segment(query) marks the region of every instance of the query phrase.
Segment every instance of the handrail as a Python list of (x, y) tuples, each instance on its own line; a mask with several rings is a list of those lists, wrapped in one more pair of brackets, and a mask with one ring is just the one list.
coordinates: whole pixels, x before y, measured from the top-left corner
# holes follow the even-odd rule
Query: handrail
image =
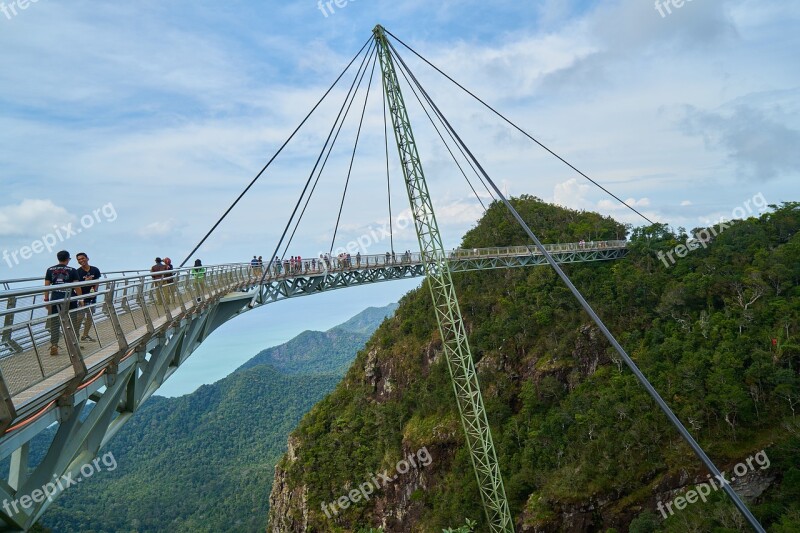
[[(117, 278), (135, 277), (148, 274), (152, 271), (148, 269), (135, 269), (131, 270), (121, 270), (105, 272), (101, 273), (103, 279), (111, 279), (111, 275)], [(43, 276), (35, 276), (33, 277), (20, 278), (0, 280), (0, 285), (4, 286), (8, 286), (13, 284), (33, 282), (43, 282)], [(250, 262), (237, 262), (235, 263), (225, 263), (212, 266), (249, 266)], [(190, 270), (195, 267), (190, 266), (178, 269), (174, 269), (169, 272)], [(10, 289), (0, 290), (0, 294), (3, 294)], [(134, 274), (134, 276), (126, 276), (126, 274)], [(73, 267), (77, 269), (81, 267)]]
[[(58, 285), (31, 287), (0, 292), (0, 373), (3, 381), (12, 396), (76, 364), (76, 357), (84, 360), (108, 347), (124, 345), (137, 339), (127, 336), (146, 326), (146, 334), (152, 333), (154, 324), (159, 327), (172, 321), (173, 317), (183, 314), (226, 292), (254, 286), (258, 281), (249, 264), (203, 266), (203, 276), (193, 275), (194, 267), (144, 274), (134, 277), (121, 277)], [(98, 291), (85, 295), (74, 296), (71, 289), (98, 285)], [(42, 295), (54, 292), (63, 293), (63, 298), (45, 302)], [(118, 328), (111, 328), (114, 322), (122, 325)]]
[[(41, 285), (0, 291), (0, 299), (13, 296), (23, 296), (51, 291), (63, 292), (64, 290), (79, 287), (96, 285), (101, 282), (116, 280), (134, 280), (138, 278), (147, 278), (157, 274), (174, 275), (192, 271), (194, 267), (186, 267), (168, 271), (152, 272), (148, 270), (135, 270), (115, 271), (104, 273), (101, 280), (51, 286), (45, 288)], [(455, 249), (448, 251), (448, 259), (465, 259), (486, 256), (542, 255), (533, 245), (527, 246), (497, 247), (469, 249)], [(545, 249), (549, 252), (585, 251), (620, 248), (626, 247), (627, 240), (608, 240), (573, 243), (544, 244)], [(395, 251), (376, 254), (360, 255), (360, 266), (370, 266), (388, 264), (417, 263), (421, 262), (420, 252), (400, 253)], [(326, 264), (324, 256), (316, 257), (301, 257), (301, 263), (323, 264), (327, 267), (301, 268), (302, 272), (321, 272), (327, 269), (354, 267), (358, 260), (356, 254), (351, 254), (350, 263), (347, 267), (343, 266), (343, 258), (339, 256), (329, 256)], [(291, 265), (291, 260), (283, 258), (280, 262), (280, 267), (276, 267), (274, 261), (267, 261), (255, 268), (248, 262), (202, 266), (209, 269), (229, 267), (270, 269), (283, 273), (285, 264)], [(0, 284), (8, 286), (14, 283), (43, 281), (43, 277), (30, 277), (13, 280), (0, 280)], [(130, 276), (125, 274), (136, 274)]]
[[(95, 280), (48, 286), (40, 285), (0, 291), (0, 299), (13, 296), (23, 296), (33, 294), (48, 292), (65, 292), (80, 287), (106, 284), (112, 281), (121, 281), (142, 279), (142, 278), (154, 280), (153, 276), (161, 276), (165, 278), (168, 276), (177, 276), (183, 273), (190, 273), (196, 267), (185, 267), (185, 268), (154, 272), (149, 271), (127, 271), (111, 272), (107, 275), (138, 272), (137, 276), (129, 276), (105, 277)], [(198, 268), (205, 268), (207, 272), (211, 269), (217, 269), (231, 267), (242, 268), (246, 267), (249, 268), (250, 264), (240, 263), (232, 263), (228, 264), (203, 266)], [(36, 281), (43, 283), (43, 277), (38, 277), (34, 278), (25, 278), (24, 281)], [(0, 283), (11, 283), (11, 281), (7, 282), (1, 280)]]
[[(250, 291), (257, 287), (263, 275), (265, 285), (304, 276), (327, 276), (350, 271), (390, 268), (416, 268), (423, 264), (420, 252), (406, 252), (332, 257), (326, 256), (302, 259), (298, 263), (287, 260), (254, 266), (248, 263), (203, 266), (204, 276), (193, 276), (194, 267), (155, 272), (146, 271), (134, 276), (122, 275), (83, 282), (48, 286), (39, 285), (0, 292), (0, 392), (7, 388), (10, 401), (23, 391), (61, 372), (69, 371), (74, 380), (86, 366), (85, 361), (96, 354), (108, 354), (139, 343), (178, 319), (182, 319), (231, 292)], [(538, 250), (523, 246), (449, 250), (445, 259), (451, 262), (477, 261), (541, 255)], [(626, 241), (601, 241), (599, 242), (551, 244), (547, 246), (552, 253), (590, 252), (625, 248)], [(72, 295), (72, 289), (97, 285), (99, 290), (87, 295)], [(64, 293), (64, 298), (45, 302), (43, 296), (53, 292)]]

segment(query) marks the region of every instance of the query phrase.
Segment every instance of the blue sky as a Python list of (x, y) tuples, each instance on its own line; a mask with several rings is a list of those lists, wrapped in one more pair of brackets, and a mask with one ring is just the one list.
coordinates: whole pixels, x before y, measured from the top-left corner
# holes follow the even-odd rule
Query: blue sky
[[(353, 0), (323, 14), (317, 2), (161, 1), (116, 2), (39, 0), (9, 17), (0, 12), (0, 249), (15, 252), (48, 233), (111, 203), (114, 218), (98, 213), (92, 226), (63, 244), (72, 251), (85, 250), (102, 269), (148, 268), (156, 254), (182, 259), (287, 137), (379, 22), (580, 168), (653, 219), (689, 229), (720, 219), (760, 193), (770, 204), (800, 199), (800, 73), (796, 58), (800, 3), (771, 0), (692, 0), (663, 18), (652, 2), (639, 0), (514, 2)], [(530, 194), (574, 208), (596, 210), (635, 224), (642, 222), (560, 163), (513, 132), (406, 53), (406, 59), (495, 180), (512, 194)], [(346, 90), (342, 84), (198, 254), (208, 264), (270, 255)], [(382, 120), (379, 92), (373, 89), (337, 243), (344, 244), (386, 221)], [(482, 211), (416, 105), (409, 107), (446, 246), (455, 246)], [(350, 121), (289, 253), (312, 256), (328, 248), (357, 123)], [(43, 252), (17, 262), (0, 261), (0, 279), (40, 274), (54, 260)], [(332, 302), (386, 304), (414, 284), (330, 296)], [(392, 163), (395, 215), (407, 207), (393, 154)], [(308, 328), (325, 329), (351, 316), (319, 318), (308, 312)], [(414, 235), (398, 230), (396, 249), (414, 248)], [(283, 328), (279, 311), (264, 310), (262, 315), (275, 329)], [(366, 252), (383, 253), (389, 243), (377, 242)], [(292, 305), (313, 310), (312, 299)], [(235, 333), (217, 332), (221, 343)]]

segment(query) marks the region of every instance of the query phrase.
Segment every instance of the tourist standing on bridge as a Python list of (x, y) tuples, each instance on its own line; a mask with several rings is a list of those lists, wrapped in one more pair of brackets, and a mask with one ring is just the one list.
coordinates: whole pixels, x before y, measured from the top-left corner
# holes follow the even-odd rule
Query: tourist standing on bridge
[[(51, 346), (50, 351), (50, 356), (57, 356), (61, 330), (60, 314), (62, 310), (63, 301), (66, 297), (66, 291), (44, 292), (44, 302), (53, 301), (52, 305), (48, 306), (50, 315), (47, 320), (47, 328), (49, 329)], [(45, 286), (60, 285), (77, 282), (78, 278), (76, 270), (68, 265), (71, 258), (68, 251), (62, 250), (57, 253), (58, 264), (48, 268), (45, 275)], [(78, 300), (71, 299), (67, 311), (68, 320), (73, 320), (69, 313), (69, 309), (76, 309), (80, 304)], [(72, 295), (82, 295), (82, 288), (72, 289)]]
[[(175, 292), (175, 287), (174, 283), (175, 279), (175, 274), (171, 272), (163, 276), (164, 289), (166, 296), (167, 302), (171, 304), (173, 300), (177, 300), (177, 295)], [(171, 271), (175, 269), (169, 257), (165, 257), (163, 261), (167, 271)]]
[(193, 279), (194, 285), (198, 295), (197, 300), (198, 304), (205, 296), (205, 277), (206, 269), (203, 267), (200, 259), (196, 259), (194, 265), (191, 271), (191, 275)]
[(151, 268), (151, 276), (154, 281), (155, 290), (157, 294), (156, 303), (166, 307), (166, 300), (163, 288), (164, 283), (163, 279), (165, 274), (160, 273), (169, 269), (167, 267), (159, 256), (155, 258), (155, 263)]
[[(93, 313), (97, 298), (96, 294), (100, 285), (82, 286), (82, 295), (91, 295), (89, 298), (83, 298), (83, 308), (77, 312), (77, 319), (76, 334), (80, 333), (81, 327), (83, 324), (83, 333), (80, 338), (81, 341), (92, 342), (96, 340), (89, 335), (93, 322)], [(83, 282), (95, 280), (99, 280), (101, 276), (100, 269), (89, 264), (89, 259), (86, 253), (82, 252), (75, 255), (80, 266), (77, 270), (78, 281)]]

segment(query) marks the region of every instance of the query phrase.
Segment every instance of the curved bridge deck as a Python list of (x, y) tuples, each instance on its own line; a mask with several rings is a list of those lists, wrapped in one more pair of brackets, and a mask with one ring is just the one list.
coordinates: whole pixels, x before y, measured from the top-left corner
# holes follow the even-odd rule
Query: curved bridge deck
[[(43, 299), (46, 291), (40, 279), (0, 281), (0, 321), (0, 459), (12, 455), (12, 469), (7, 482), (0, 479), (0, 498), (12, 499), (40, 486), (52, 476), (75, 470), (96, 454), (137, 409), (177, 369), (212, 331), (228, 320), (255, 307), (288, 298), (311, 295), (352, 286), (424, 276), (425, 268), (418, 253), (375, 255), (326, 260), (316, 259), (265, 267), (267, 272), (244, 263), (206, 267), (202, 277), (188, 269), (171, 271), (171, 283), (153, 279), (150, 272), (115, 272), (99, 282), (95, 304), (69, 309), (65, 302), (60, 313), (52, 314)], [(449, 266), (455, 272), (534, 266), (545, 263), (545, 257), (533, 248), (513, 247), (450, 251)], [(561, 263), (613, 260), (625, 255), (625, 241), (545, 245), (554, 258)], [(31, 473), (27, 462), (28, 441), (55, 421), (61, 424), (48, 456)], [(46, 500), (18, 513), (0, 512), (0, 517), (14, 530), (33, 523), (50, 503)], [(93, 317), (89, 334), (94, 340), (81, 341), (84, 325), (90, 310)], [(57, 355), (51, 355), (52, 338), (59, 335)], [(91, 411), (82, 421), (78, 415), (91, 405)], [(92, 282), (61, 287), (91, 286)], [(256, 294), (260, 303), (251, 306)]]

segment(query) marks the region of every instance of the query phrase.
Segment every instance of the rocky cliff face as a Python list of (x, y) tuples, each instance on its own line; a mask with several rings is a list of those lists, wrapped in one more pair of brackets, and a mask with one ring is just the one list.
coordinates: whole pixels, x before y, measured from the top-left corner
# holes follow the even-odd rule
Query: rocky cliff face
[[(408, 532), (423, 511), (423, 503), (414, 497), (417, 491), (426, 491), (446, 469), (453, 451), (452, 444), (458, 441), (457, 429), (451, 421), (449, 425), (442, 422), (434, 431), (435, 442), (428, 442), (432, 449), (424, 448), (424, 452), (411, 446), (411, 442), (402, 442), (400, 458), (393, 468), (375, 472), (359, 477), (354, 473), (352, 480), (341, 486), (340, 491), (318, 506), (309, 509), (307, 486), (293, 485), (288, 472), (298, 461), (304, 450), (302, 440), (294, 435), (289, 440), (289, 449), (283, 461), (277, 465), (270, 503), (269, 533), (278, 533), (333, 530), (338, 527), (353, 528), (358, 526), (345, 519), (340, 498), (348, 505), (369, 502), (369, 519), (361, 524), (382, 529), (386, 532)], [(398, 360), (381, 353), (379, 348), (371, 345), (350, 371), (347, 380), (357, 380), (365, 386), (374, 404), (384, 403), (403, 393), (408, 377)], [(434, 347), (435, 343), (428, 343), (420, 357), (425, 369), (442, 355)], [(416, 377), (425, 380), (426, 372)]]
[[(385, 533), (428, 532), (418, 521), (424, 510), (423, 502), (414, 496), (421, 491), (428, 491), (444, 478), (451, 475), (456, 454), (463, 451), (462, 429), (457, 419), (451, 417), (434, 424), (426, 434), (426, 447), (431, 457), (431, 464), (426, 467), (414, 468), (388, 482), (377, 477), (380, 488), (376, 488), (367, 500), (360, 496), (361, 503), (368, 501), (369, 510), (362, 522), (349, 521), (339, 507), (335, 512), (331, 504), (338, 499), (334, 496), (326, 501), (327, 507), (309, 507), (307, 485), (293, 483), (288, 472), (297, 465), (306, 445), (296, 433), (290, 438), (288, 452), (275, 471), (275, 479), (270, 497), (270, 516), (268, 528), (269, 533), (297, 533), (311, 531), (357, 531), (361, 527), (381, 527)], [(412, 358), (419, 363), (415, 372), (409, 372), (403, 360), (372, 344), (359, 357), (342, 385), (347, 389), (361, 385), (370, 394), (370, 403), (379, 404), (389, 402), (406, 393), (414, 382), (423, 382), (431, 378), (431, 367), (438, 364), (444, 365), (438, 331), (432, 340), (423, 345)], [(601, 333), (594, 327), (586, 325), (579, 328), (569, 358), (576, 364), (564, 365), (563, 361), (537, 358), (513, 362), (500, 351), (483, 358), (475, 365), (479, 373), (504, 372), (514, 375), (517, 380), (528, 381), (538, 385), (547, 377), (554, 379), (565, 389), (571, 388), (596, 371), (599, 366), (610, 362), (602, 344), (598, 342)], [(521, 516), (520, 531), (585, 531), (591, 528), (595, 515), (616, 502), (609, 500), (577, 506), (567, 504), (558, 510), (559, 519), (543, 526), (525, 526), (526, 514)], [(401, 457), (411, 457), (418, 451), (413, 445), (420, 444), (407, 426), (401, 448)], [(351, 503), (350, 491), (358, 489), (361, 480), (355, 474), (352, 481), (342, 486), (338, 494), (346, 495)], [(483, 391), (484, 398), (497, 398), (499, 394), (493, 383)], [(472, 486), (473, 473), (471, 468), (454, 474), (466, 478)], [(482, 508), (465, 510), (465, 515), (482, 513)], [(455, 405), (452, 395), (449, 400)]]
[[(270, 497), (270, 515), (268, 531), (277, 532), (307, 531), (308, 517), (309, 512), (307, 506), (307, 487), (303, 485), (292, 487), (287, 478), (286, 472), (279, 464), (275, 470), (275, 476)], [(283, 462), (291, 465), (297, 461), (297, 447), (299, 443), (296, 437), (290, 436), (288, 442), (288, 450)]]

